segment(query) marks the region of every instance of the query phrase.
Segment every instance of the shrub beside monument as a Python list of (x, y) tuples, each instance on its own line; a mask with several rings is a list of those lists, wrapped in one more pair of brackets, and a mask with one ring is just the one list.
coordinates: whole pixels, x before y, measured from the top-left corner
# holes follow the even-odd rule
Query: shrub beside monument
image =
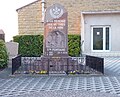
[(81, 47), (80, 40), (81, 42), (80, 35), (68, 35), (68, 52), (69, 56), (75, 57), (79, 57), (81, 52)]
[(7, 50), (5, 44), (6, 43), (2, 40), (0, 40), (0, 68), (4, 68), (7, 67), (8, 61), (8, 55)]
[(19, 44), (19, 46), (18, 53), (23, 56), (28, 56), (32, 57), (37, 56), (41, 56), (41, 55), (43, 52), (43, 36), (41, 35), (18, 35), (13, 37), (14, 40), (12, 41), (20, 43)]

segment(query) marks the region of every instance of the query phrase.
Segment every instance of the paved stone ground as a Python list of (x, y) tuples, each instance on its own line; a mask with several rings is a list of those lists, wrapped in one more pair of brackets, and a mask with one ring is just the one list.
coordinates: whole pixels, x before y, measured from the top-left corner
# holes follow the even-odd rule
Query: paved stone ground
[[(48, 97), (56, 97), (56, 96), (58, 93), (58, 96), (57, 97), (67, 97), (67, 96), (64, 95), (68, 95), (68, 97), (106, 97), (115, 97), (120, 96), (120, 78), (119, 74), (120, 70), (120, 58), (109, 57), (111, 58), (105, 58), (105, 75), (101, 76), (84, 75), (76, 76), (18, 76), (12, 77), (8, 75), (11, 73), (11, 66), (0, 73), (0, 97), (40, 97), (47, 97), (48, 94)], [(86, 92), (81, 92), (84, 91)], [(87, 95), (90, 94), (89, 96)], [(38, 95), (40, 96), (35, 96)], [(62, 96), (61, 95), (62, 93)], [(74, 96), (71, 96), (72, 95)], [(78, 96), (79, 95), (81, 96)]]
[(106, 93), (104, 93), (100, 92), (102, 93), (98, 92), (87, 91), (83, 91), (79, 90), (81, 91), (77, 90), (59, 90), (57, 91), (45, 91), (35, 92), (27, 94), (16, 96), (12, 96), (15, 97), (119, 97), (119, 96)]
[(116, 77), (92, 77), (88, 76), (90, 77), (71, 76), (60, 76), (62, 77), (54, 76), (48, 76), (42, 77), (42, 76), (40, 77), (22, 77), (16, 78), (4, 79), (0, 79), (0, 97), (11, 97), (23, 94), (34, 92), (44, 91), (48, 91), (69, 90), (82, 90), (98, 92), (103, 92), (112, 94), (116, 94), (120, 96), (120, 78)]
[(110, 76), (113, 75), (111, 76), (116, 76), (116, 75), (120, 76), (120, 57), (108, 57), (104, 58), (105, 60), (105, 74)]

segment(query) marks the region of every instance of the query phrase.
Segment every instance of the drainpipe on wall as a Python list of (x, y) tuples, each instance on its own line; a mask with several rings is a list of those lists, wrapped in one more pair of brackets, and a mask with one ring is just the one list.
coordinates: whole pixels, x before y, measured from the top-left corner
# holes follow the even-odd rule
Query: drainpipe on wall
[(42, 23), (44, 23), (44, 19), (45, 11), (45, 0), (41, 0), (42, 8)]

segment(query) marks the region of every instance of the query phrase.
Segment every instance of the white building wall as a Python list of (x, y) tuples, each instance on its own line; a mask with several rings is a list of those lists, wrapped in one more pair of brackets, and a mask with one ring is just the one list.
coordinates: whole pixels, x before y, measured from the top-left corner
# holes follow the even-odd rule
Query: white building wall
[[(84, 33), (84, 36), (81, 36), (84, 41), (84, 45), (83, 49), (84, 47), (83, 53), (92, 53), (91, 46), (92, 39), (91, 38), (91, 26), (111, 26), (111, 30), (110, 34), (111, 34), (110, 38), (111, 42), (110, 40), (111, 44), (110, 42), (111, 47), (110, 48), (110, 52), (108, 53), (120, 52), (120, 44), (119, 46), (120, 42), (120, 13), (112, 13), (114, 14), (110, 13), (106, 13), (102, 14), (84, 14), (83, 17), (82, 25), (84, 25), (82, 29), (83, 32), (81, 33)], [(99, 52), (102, 53), (104, 52)]]

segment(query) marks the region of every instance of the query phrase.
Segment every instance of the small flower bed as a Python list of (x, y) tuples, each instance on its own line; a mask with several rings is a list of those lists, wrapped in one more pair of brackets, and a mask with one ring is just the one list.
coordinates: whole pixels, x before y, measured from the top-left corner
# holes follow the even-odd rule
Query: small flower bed
[(46, 74), (49, 73), (45, 70), (37, 71), (31, 70), (29, 71), (24, 71), (24, 74)]
[(73, 70), (69, 71), (68, 70), (67, 74), (73, 74), (71, 75), (80, 74), (80, 71), (79, 70), (71, 71)]
[(74, 71), (69, 71), (68, 74), (73, 74), (73, 75), (77, 73)]
[(47, 74), (47, 71), (45, 70), (43, 70), (38, 73), (40, 74)]

